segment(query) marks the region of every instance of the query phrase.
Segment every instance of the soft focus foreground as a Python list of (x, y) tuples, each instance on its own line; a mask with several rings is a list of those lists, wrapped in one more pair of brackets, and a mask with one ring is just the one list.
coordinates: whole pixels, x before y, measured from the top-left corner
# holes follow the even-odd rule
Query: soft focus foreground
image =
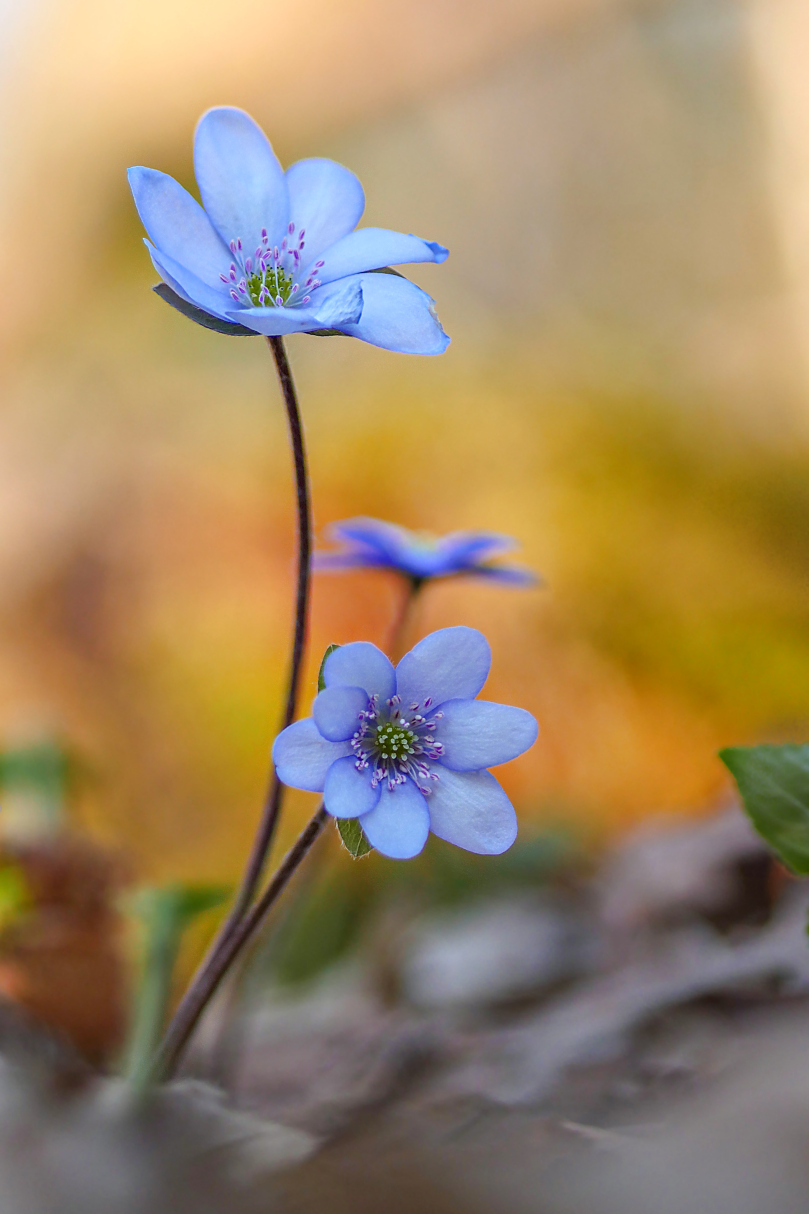
[[(363, 514), (438, 533), (476, 527), (514, 535), (548, 587), (520, 590), (455, 579), (426, 587), (408, 641), (454, 623), (482, 629), (496, 654), (487, 697), (529, 709), (542, 724), (538, 744), (502, 774), (521, 823), (522, 844), (487, 876), (474, 860), (447, 859), (437, 842), (405, 873), (376, 856), (353, 866), (331, 833), (244, 985), (224, 999), (195, 1064), (261, 1114), (316, 1136), (354, 1135), (356, 1160), (378, 1151), (379, 1177), (430, 1174), (408, 1201), (443, 1210), (431, 1169), (452, 1141), (458, 1177), (479, 1149), (496, 1168), (491, 1208), (539, 1208), (535, 1172), (513, 1194), (504, 1175), (541, 1142), (564, 1157), (575, 1140), (595, 1153), (573, 1198), (565, 1170), (547, 1209), (644, 1209), (632, 1171), (640, 1137), (677, 1120), (665, 1101), (681, 1080), (706, 1096), (704, 1131), (734, 1138), (715, 1078), (729, 1051), (768, 1050), (768, 1081), (740, 1078), (777, 1104), (791, 1046), (790, 1001), (769, 989), (786, 974), (800, 1024), (806, 969), (797, 892), (723, 819), (714, 867), (662, 857), (647, 881), (687, 885), (684, 908), (612, 910), (585, 881), (590, 849), (661, 809), (700, 814), (727, 794), (720, 745), (807, 737), (809, 720), (809, 359), (809, 146), (804, 65), (809, 23), (800, 5), (707, 0), (451, 3), (243, 4), (237, 24), (225, 5), (70, 3), (3, 9), (4, 132), (0, 219), (5, 267), (0, 435), (0, 732), (6, 756), (58, 743), (77, 768), (62, 809), (81, 839), (36, 820), (44, 792), (26, 798), (6, 771), (1, 992), (67, 1035), (85, 1058), (113, 1060), (123, 1040), (131, 976), (118, 894), (132, 882), (234, 882), (255, 825), (281, 701), (290, 619), (293, 514), (286, 437), (264, 343), (221, 338), (193, 327), (159, 301), (123, 173), (128, 163), (154, 163), (193, 189), (190, 133), (199, 111), (223, 102), (246, 106), (267, 129), (283, 161), (324, 154), (352, 166), (367, 187), (366, 223), (434, 236), (452, 249), (449, 262), (411, 275), (436, 298), (452, 344), (440, 362), (413, 362), (342, 339), (291, 338), (311, 452), (317, 526)], [(317, 576), (304, 716), (325, 645), (365, 638), (386, 646), (404, 587), (391, 574), (354, 572)], [(673, 1127), (636, 1166), (661, 1192), (686, 1158), (699, 1176), (698, 1144)], [(177, 1176), (131, 1202), (172, 1201), (212, 1141), (178, 1114)], [(73, 1130), (101, 1157), (116, 1134), (116, 1092), (92, 1093)], [(418, 1089), (402, 1118), (423, 1119), (426, 1100), (441, 1125), (414, 1165), (411, 1125), (397, 1148), (401, 1075)], [(50, 1084), (37, 1073), (7, 1094), (10, 1118), (26, 1106), (48, 1140)], [(311, 1194), (340, 1192), (341, 1147), (329, 1147), (300, 1182)], [(178, 1095), (192, 1123), (216, 1121), (209, 1092)], [(85, 1090), (81, 1063), (54, 1062), (58, 1090)], [(798, 1141), (805, 1132), (806, 1093), (796, 1072), (790, 1090)], [(280, 839), (286, 843), (312, 807), (295, 793)], [(379, 1142), (363, 1138), (381, 1100), (395, 1108)], [(289, 1010), (278, 991), (303, 980), (319, 984)], [(490, 1208), (452, 1186), (446, 1209)], [(614, 1148), (620, 1157), (608, 1186), (598, 1160)], [(202, 923), (183, 961), (199, 954), (211, 922)], [(585, 1067), (581, 1081), (562, 1077), (560, 1060)], [(465, 907), (452, 922), (433, 920), (450, 902)], [(489, 940), (496, 975), (474, 951)], [(293, 1074), (279, 1072), (278, 1038)], [(323, 1017), (337, 1026), (321, 1048)]]

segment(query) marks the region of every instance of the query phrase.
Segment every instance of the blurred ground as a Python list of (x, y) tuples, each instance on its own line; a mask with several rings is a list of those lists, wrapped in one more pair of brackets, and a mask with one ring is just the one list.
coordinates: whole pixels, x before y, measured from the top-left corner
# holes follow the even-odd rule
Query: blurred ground
[[(809, 953), (805, 933), (807, 884), (785, 878), (733, 807), (696, 825), (684, 819), (651, 820), (594, 868), (549, 838), (522, 846), (488, 883), (462, 879), (431, 856), (419, 888), (390, 887), (349, 952), (306, 982), (283, 979), (282, 923), (236, 999), (224, 998), (194, 1050), (188, 1078), (161, 1091), (150, 1107), (132, 1108), (118, 1083), (89, 1075), (68, 1052), (4, 1009), (0, 1018), (0, 1193), (4, 1214), (175, 1213), (351, 1211), (566, 1214), (700, 1210), (700, 1214), (791, 1214), (805, 1209), (809, 1082), (806, 1060)], [(313, 897), (307, 892), (311, 934), (328, 932), (336, 900)]]

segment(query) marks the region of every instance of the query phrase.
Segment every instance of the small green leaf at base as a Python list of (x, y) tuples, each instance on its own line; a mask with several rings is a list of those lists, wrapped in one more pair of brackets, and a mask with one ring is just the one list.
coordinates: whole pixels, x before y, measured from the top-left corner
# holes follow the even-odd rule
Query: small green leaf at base
[(340, 648), (339, 644), (333, 643), (326, 648), (319, 668), (317, 685), (318, 693), (325, 689), (324, 669), (327, 660), (333, 652)]
[(785, 744), (727, 748), (719, 752), (719, 756), (736, 780), (747, 813), (757, 831), (777, 854), (781, 861), (796, 874), (809, 875), (809, 745)]
[(353, 818), (335, 819), (338, 832), (344, 846), (354, 859), (359, 859), (369, 854), (373, 849), (366, 837), (358, 820)]

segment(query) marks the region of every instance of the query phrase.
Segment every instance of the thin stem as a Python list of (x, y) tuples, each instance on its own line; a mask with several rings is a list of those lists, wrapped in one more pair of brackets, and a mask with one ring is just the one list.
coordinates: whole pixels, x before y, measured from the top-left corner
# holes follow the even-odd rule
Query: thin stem
[(262, 895), (244, 916), (218, 950), (210, 955), (185, 997), (164, 1038), (155, 1062), (155, 1074), (169, 1077), (174, 1071), (201, 1015), (235, 958), (262, 925), (269, 911), (311, 848), (328, 817), (322, 804), (287, 854)]
[(395, 663), (402, 657), (408, 630), (416, 603), (424, 583), (424, 579), (412, 578), (407, 578), (404, 591), (391, 627), (388, 643), (388, 654)]
[[(285, 707), (280, 729), (287, 727), (294, 719), (302, 669), (308, 618), (312, 537), (311, 498), (303, 430), (296, 390), (282, 337), (268, 337), (267, 342), (273, 356), (285, 405), (294, 467), (297, 509), (297, 577), (292, 652)], [(246, 914), (260, 886), (280, 813), (284, 789), (272, 767), (264, 802), (262, 815), (236, 896), (227, 917), (177, 1009), (168, 1030), (167, 1039), (173, 1034), (182, 1038), (182, 1044), (173, 1052), (166, 1074), (176, 1065), (190, 1033), (184, 1026), (189, 1016), (193, 1016), (193, 1027), (197, 1022), (215, 987), (202, 997), (206, 975), (217, 966), (219, 954), (231, 956), (227, 946)]]

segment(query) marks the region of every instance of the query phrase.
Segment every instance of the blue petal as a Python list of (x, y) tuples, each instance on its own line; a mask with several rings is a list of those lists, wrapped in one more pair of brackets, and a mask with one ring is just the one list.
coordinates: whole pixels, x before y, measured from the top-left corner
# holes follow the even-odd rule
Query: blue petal
[(280, 244), (287, 227), (289, 212), (289, 196), (284, 173), (264, 133), (248, 114), (236, 107), (219, 107), (208, 111), (200, 120), (196, 129), (194, 149), (195, 172), (204, 206), (211, 220), (227, 245), (233, 240), (243, 239), (245, 256), (251, 256), (260, 242), (262, 229), (266, 227), (271, 244)]
[(431, 830), (440, 838), (473, 853), (493, 855), (500, 854), (511, 846), (517, 835), (517, 819), (512, 805), (498, 781), (487, 771), (457, 773), (440, 766), (439, 780), (431, 785), (431, 792), (428, 802)]
[(357, 771), (354, 755), (339, 760), (330, 767), (326, 780), (324, 791), (324, 802), (326, 810), (333, 816), (343, 818), (357, 817), (374, 809), (380, 798), (380, 787), (372, 787), (373, 769), (369, 766), (363, 771)]
[(523, 709), (480, 700), (455, 699), (441, 705), (442, 718), (438, 723), (433, 737), (444, 746), (440, 764), (457, 772), (476, 771), (510, 761), (531, 747), (537, 739), (538, 726), (534, 717)]
[(259, 333), (270, 336), (296, 332), (303, 332), (340, 326), (361, 316), (363, 305), (362, 289), (359, 277), (355, 277), (326, 285), (312, 293), (310, 306), (302, 307), (257, 307), (231, 310), (228, 314), (229, 318), (243, 324)]
[(320, 733), (329, 740), (335, 742), (349, 740), (358, 728), (360, 714), (368, 707), (368, 694), (360, 687), (332, 686), (321, 691), (315, 699), (312, 710), (313, 719)]
[(365, 206), (364, 192), (358, 178), (349, 170), (335, 161), (319, 158), (311, 158), (294, 163), (286, 172), (290, 203), (290, 218), (298, 230), (305, 229), (305, 265), (310, 264), (325, 249), (353, 230), (361, 217)]
[(171, 177), (155, 170), (134, 166), (128, 170), (128, 178), (137, 210), (149, 237), (160, 253), (169, 257), (193, 272), (197, 278), (209, 285), (221, 288), (220, 273), (227, 272), (231, 260), (229, 251), (202, 208), (190, 194)]
[(202, 282), (194, 273), (165, 254), (158, 252), (148, 241), (144, 241), (154, 266), (159, 275), (183, 298), (220, 319), (229, 319), (228, 308), (230, 303), (226, 291), (221, 291)]
[(504, 584), (525, 587), (544, 585), (544, 579), (538, 574), (529, 568), (518, 565), (504, 565), (496, 566), (476, 565), (470, 568), (469, 572), (486, 579)]
[(371, 273), (359, 275), (363, 290), (363, 311), (359, 323), (339, 326), (346, 334), (388, 350), (410, 354), (435, 355), (443, 353), (450, 340), (443, 330), (434, 309), (434, 300), (416, 285), (397, 275)]
[(351, 753), (350, 743), (346, 742), (337, 743), (328, 741), (321, 736), (312, 718), (306, 718), (284, 729), (275, 739), (272, 755), (279, 779), (284, 784), (304, 790), (318, 792), (323, 791), (327, 773), (331, 765), (339, 759)]
[(481, 531), (459, 531), (440, 538), (439, 544), (443, 557), (449, 562), (456, 564), (459, 568), (472, 563), (478, 563), (514, 550), (518, 545), (513, 538), (497, 533)]
[(369, 842), (382, 854), (394, 859), (410, 859), (421, 852), (427, 839), (430, 827), (430, 819), (426, 800), (411, 780), (407, 779), (405, 783), (395, 786), (392, 792), (384, 784), (377, 807), (361, 817), (360, 823)]
[(443, 246), (417, 237), (379, 228), (367, 228), (353, 231), (319, 254), (325, 264), (318, 272), (319, 279), (325, 283), (339, 278), (393, 265), (427, 262), (440, 263), (447, 259), (448, 251)]
[(457, 626), (436, 631), (418, 643), (399, 663), (396, 669), (397, 692), (406, 706), (413, 702), (423, 704), (429, 696), (436, 708), (445, 701), (457, 699), (474, 699), (485, 683), (491, 664), (491, 651), (485, 636), (475, 629), (464, 626)]
[(380, 520), (360, 516), (334, 524), (330, 530), (333, 536), (348, 543), (353, 549), (353, 553), (365, 566), (389, 567), (411, 572), (409, 555), (416, 546), (416, 538), (413, 533), (402, 527)]
[(396, 675), (392, 664), (385, 654), (370, 642), (352, 642), (337, 649), (328, 658), (324, 666), (323, 675), (326, 687), (341, 686), (360, 687), (370, 696), (377, 695), (383, 703), (394, 694), (396, 686)]

